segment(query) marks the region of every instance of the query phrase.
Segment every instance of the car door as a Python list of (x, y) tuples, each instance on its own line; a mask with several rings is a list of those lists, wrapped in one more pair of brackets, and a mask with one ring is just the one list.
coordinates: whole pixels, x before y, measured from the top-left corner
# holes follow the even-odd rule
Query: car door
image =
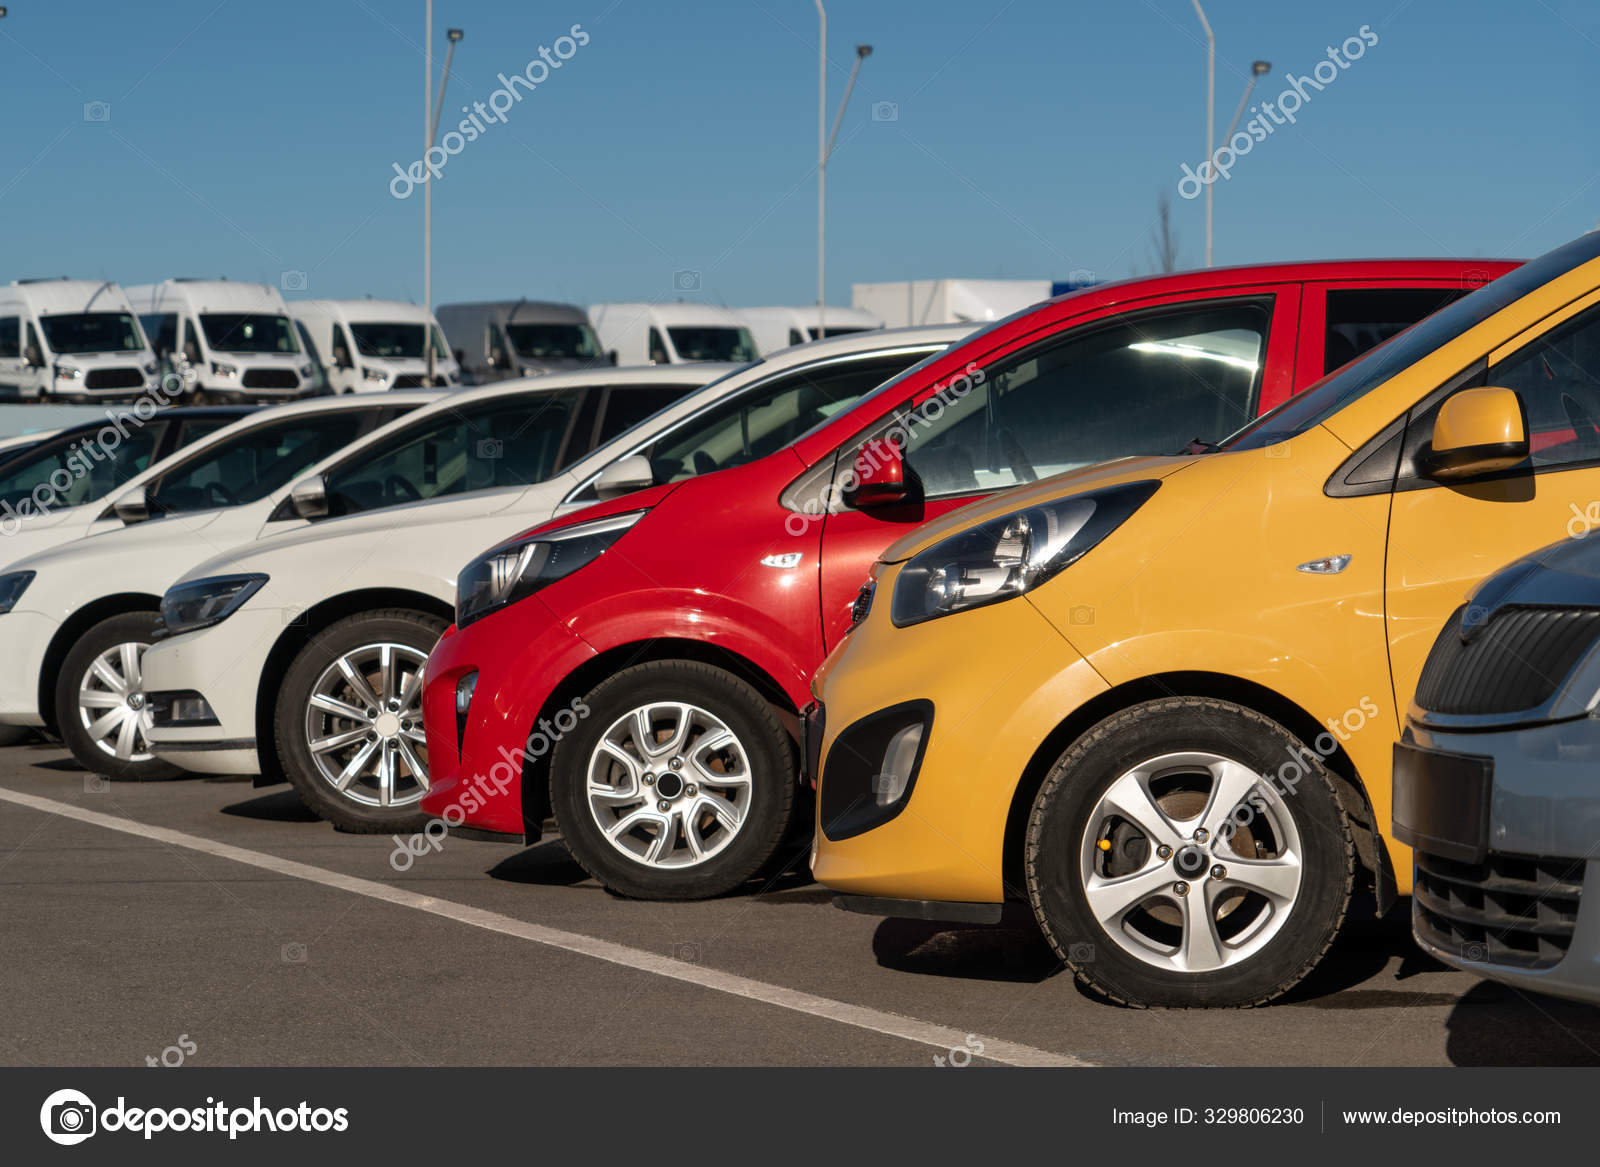
[[(968, 366), (968, 376), (927, 392), (900, 417), (905, 463), (921, 483), (921, 499), (911, 505), (866, 509), (834, 504), (823, 519), (821, 597), (822, 635), (830, 651), (851, 625), (851, 607), (878, 554), (909, 529), (978, 497), (1085, 465), (1133, 454), (1179, 452), (1191, 441), (1217, 442), (1255, 417), (1266, 399), (1282, 400), (1292, 391), (1298, 297), (1296, 285), (1272, 285), (1169, 298), (1130, 310), (1126, 305), (1018, 339)], [(852, 466), (863, 443), (895, 427), (880, 425), (839, 448), (838, 468)]]
[[(1400, 710), (1408, 705), (1426, 656), (1443, 623), (1479, 580), (1513, 559), (1566, 537), (1585, 537), (1600, 521), (1600, 295), (1597, 291), (1567, 306), (1488, 355), (1487, 368), (1472, 372), (1419, 405), (1407, 421), (1405, 447), (1392, 501), (1386, 572), (1386, 608), (1394, 697)], [(1430, 436), (1440, 403), (1454, 391), (1485, 384), (1510, 388), (1523, 400), (1532, 455), (1523, 465), (1471, 480), (1446, 484), (1429, 480), (1416, 472), (1416, 455)]]
[(21, 394), (25, 383), (26, 366), (23, 356), (21, 322), (19, 317), (12, 315), (0, 317), (0, 393), (9, 396)]

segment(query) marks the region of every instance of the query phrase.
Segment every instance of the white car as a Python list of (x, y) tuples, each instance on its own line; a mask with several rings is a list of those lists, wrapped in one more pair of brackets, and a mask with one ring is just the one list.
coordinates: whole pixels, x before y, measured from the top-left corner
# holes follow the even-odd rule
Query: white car
[(146, 486), (145, 495), (158, 515), (172, 509), (181, 513), (99, 534), (11, 563), (0, 576), (0, 638), (10, 666), (0, 672), (0, 724), (53, 727), (84, 766), (116, 778), (160, 777), (172, 772), (146, 748), (151, 713), (142, 697), (141, 658), (154, 635), (160, 598), (170, 585), (197, 562), (309, 522), (437, 497), (470, 512), (498, 510), (593, 446), (705, 383), (718, 369), (624, 370), (513, 381), (448, 395), (413, 390), (369, 397), (323, 399), (322, 409), (359, 409), (416, 398), (428, 401), (407, 415), (269, 481), (247, 467), (241, 481), (230, 466), (208, 474), (200, 463)]
[(159, 758), (195, 771), (261, 775), (265, 784), (286, 777), (313, 810), (347, 830), (377, 832), (413, 829), (423, 821), (416, 805), (429, 785), (420, 707), (422, 666), (453, 614), (457, 570), (485, 548), (564, 511), (706, 470), (696, 437), (726, 430), (732, 418), (761, 417), (760, 432), (800, 434), (883, 383), (968, 334), (970, 325), (859, 334), (798, 347), (731, 373), (571, 466), (564, 473), (496, 507), (440, 501), (340, 520), (217, 556), (191, 569), (162, 599), (163, 620), (169, 634), (144, 656), (145, 696), (154, 709), (150, 746)]

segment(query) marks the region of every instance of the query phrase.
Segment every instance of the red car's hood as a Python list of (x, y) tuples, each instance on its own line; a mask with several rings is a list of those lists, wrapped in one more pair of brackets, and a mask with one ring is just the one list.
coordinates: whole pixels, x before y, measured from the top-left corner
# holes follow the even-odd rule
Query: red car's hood
[(534, 535), (547, 533), (614, 515), (653, 508), (679, 487), (683, 483), (673, 483), (641, 490), (613, 499), (599, 502), (579, 510), (566, 513), (523, 531), (505, 542), (518, 542)]

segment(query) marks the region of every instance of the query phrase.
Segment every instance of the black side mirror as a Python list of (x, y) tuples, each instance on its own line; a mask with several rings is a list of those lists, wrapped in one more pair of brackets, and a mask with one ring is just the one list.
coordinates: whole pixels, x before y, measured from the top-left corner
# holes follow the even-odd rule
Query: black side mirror
[(34, 368), (44, 367), (44, 361), (42, 353), (38, 345), (29, 342), (24, 349), (24, 356), (27, 366)]

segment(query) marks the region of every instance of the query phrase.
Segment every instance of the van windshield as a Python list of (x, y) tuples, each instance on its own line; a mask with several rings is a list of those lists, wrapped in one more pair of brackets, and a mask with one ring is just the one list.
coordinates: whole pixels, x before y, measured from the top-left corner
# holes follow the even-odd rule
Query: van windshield
[(1234, 433), (1219, 445), (1222, 450), (1255, 450), (1287, 441), (1319, 425), (1400, 372), (1460, 336), (1520, 298), (1600, 255), (1600, 232), (1591, 232), (1498, 278), (1422, 320), (1355, 361), (1349, 363)]
[(587, 323), (558, 324), (552, 323), (509, 323), (504, 329), (509, 341), (520, 356), (541, 359), (572, 359), (589, 360), (599, 357), (601, 351), (598, 337)]
[(667, 328), (670, 339), (680, 358), (685, 361), (749, 362), (758, 358), (759, 354), (750, 332), (743, 327), (725, 326), (682, 326)]
[(56, 354), (80, 354), (137, 351), (144, 348), (144, 341), (131, 314), (110, 312), (41, 315), (39, 319), (47, 345)]
[[(361, 355), (381, 359), (423, 359), (425, 355), (425, 326), (419, 323), (365, 322), (353, 323), (349, 326)], [(447, 354), (443, 341), (437, 329), (432, 329), (436, 358), (445, 359)]]
[(295, 353), (300, 352), (290, 320), (285, 316), (261, 313), (210, 313), (199, 316), (209, 348), (217, 351), (235, 353)]

